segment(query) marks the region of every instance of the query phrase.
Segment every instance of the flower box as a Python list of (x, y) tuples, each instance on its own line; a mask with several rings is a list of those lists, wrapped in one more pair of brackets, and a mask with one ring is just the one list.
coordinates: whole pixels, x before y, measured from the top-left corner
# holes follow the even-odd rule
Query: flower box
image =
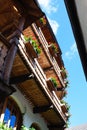
[(49, 51), (52, 56), (56, 56), (57, 52), (58, 54), (58, 49), (56, 45), (53, 43), (52, 43), (48, 46), (49, 50)]
[(27, 53), (28, 53), (28, 55), (34, 59), (34, 58), (38, 58), (38, 55), (35, 50), (33, 46), (30, 42), (27, 42), (25, 45)]
[(64, 103), (63, 105), (62, 103), (61, 108), (64, 114), (65, 113), (67, 112), (67, 108)]
[(36, 41), (31, 38), (29, 38), (25, 37), (25, 44), (26, 50), (30, 57), (31, 56), (33, 58), (38, 58), (38, 55), (41, 53), (41, 49), (38, 44), (37, 41)]
[(57, 90), (57, 84), (55, 79), (53, 78), (51, 78), (47, 80), (47, 84), (50, 91), (54, 91)]

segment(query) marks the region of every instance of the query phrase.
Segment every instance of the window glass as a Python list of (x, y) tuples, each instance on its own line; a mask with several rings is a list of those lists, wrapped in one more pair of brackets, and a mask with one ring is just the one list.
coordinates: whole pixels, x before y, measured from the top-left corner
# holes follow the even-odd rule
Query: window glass
[(14, 115), (12, 115), (10, 119), (10, 127), (14, 128), (13, 127), (15, 126), (16, 120), (16, 116)]
[(10, 117), (10, 110), (7, 108), (6, 108), (4, 116), (4, 122), (7, 123)]

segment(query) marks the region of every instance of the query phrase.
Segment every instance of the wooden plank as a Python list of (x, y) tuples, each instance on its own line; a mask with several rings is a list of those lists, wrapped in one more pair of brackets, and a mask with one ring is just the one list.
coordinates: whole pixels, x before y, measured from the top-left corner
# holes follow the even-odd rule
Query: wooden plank
[(41, 113), (49, 110), (53, 108), (53, 106), (51, 105), (47, 105), (49, 106), (43, 106), (39, 107), (41, 106), (37, 107), (34, 107), (33, 109), (33, 113)]
[(34, 78), (34, 75), (32, 74), (23, 74), (25, 75), (15, 76), (11, 78), (10, 79), (9, 83), (12, 84), (17, 84), (25, 81), (30, 79)]

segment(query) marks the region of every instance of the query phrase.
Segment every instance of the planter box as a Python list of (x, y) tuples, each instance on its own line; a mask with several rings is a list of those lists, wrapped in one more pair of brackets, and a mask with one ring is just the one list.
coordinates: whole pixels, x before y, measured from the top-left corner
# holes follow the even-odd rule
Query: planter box
[(67, 109), (64, 103), (63, 105), (62, 103), (61, 108), (64, 114), (65, 113), (67, 112)]
[(52, 45), (50, 45), (48, 46), (50, 54), (53, 56), (57, 55), (56, 54), (52, 47)]
[(34, 58), (38, 58), (38, 55), (34, 49), (33, 45), (29, 42), (28, 42), (26, 43), (25, 44), (26, 50), (29, 56), (34, 59)]
[(52, 79), (48, 79), (47, 81), (47, 85), (49, 89), (51, 92), (56, 90), (55, 86), (54, 85), (51, 80)]

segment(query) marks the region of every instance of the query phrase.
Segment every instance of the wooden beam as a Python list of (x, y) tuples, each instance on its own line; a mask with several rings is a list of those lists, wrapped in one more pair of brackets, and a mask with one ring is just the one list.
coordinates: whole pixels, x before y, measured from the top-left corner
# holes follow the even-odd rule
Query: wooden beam
[(23, 16), (20, 20), (19, 25), (17, 27), (14, 23), (14, 25), (16, 28), (16, 29), (11, 35), (7, 37), (7, 40), (11, 40), (8, 42), (12, 43), (13, 41), (12, 42), (13, 37), (20, 37), (22, 33), (23, 27), (24, 27), (25, 19)]
[(29, 14), (33, 16), (34, 17), (38, 17), (38, 14), (41, 12), (39, 10), (31, 7), (29, 7), (27, 11), (28, 13)]
[(4, 100), (7, 96), (11, 95), (12, 93), (16, 91), (16, 90), (13, 86), (9, 86), (6, 84), (0, 79), (0, 100)]
[(53, 105), (45, 105), (47, 106), (43, 106), (35, 107), (33, 109), (33, 113), (40, 113), (45, 112), (53, 108)]
[[(4, 82), (8, 84), (9, 83), (9, 78), (10, 78), (11, 70), (12, 70), (13, 61), (13, 62), (18, 48), (16, 44), (18, 44), (19, 42), (17, 38), (15, 38), (15, 43), (12, 44), (11, 48), (9, 49), (9, 52), (8, 52), (6, 59), (5, 59), (4, 66), (3, 65), (2, 78), (4, 80)], [(17, 43), (15, 44), (15, 43)]]
[(3, 33), (6, 31), (10, 29), (15, 25), (11, 22), (12, 23), (9, 23), (2, 28), (1, 31)]
[(63, 87), (61, 88), (57, 88), (57, 91), (64, 91), (65, 88)]
[(9, 83), (12, 84), (17, 84), (25, 81), (30, 79), (34, 78), (34, 75), (32, 74), (25, 74), (23, 75), (17, 76), (10, 78), (10, 79)]
[(65, 124), (61, 122), (61, 123), (55, 125), (53, 124), (48, 125), (46, 126), (50, 129), (51, 127), (52, 129), (55, 128), (64, 128), (64, 126)]

